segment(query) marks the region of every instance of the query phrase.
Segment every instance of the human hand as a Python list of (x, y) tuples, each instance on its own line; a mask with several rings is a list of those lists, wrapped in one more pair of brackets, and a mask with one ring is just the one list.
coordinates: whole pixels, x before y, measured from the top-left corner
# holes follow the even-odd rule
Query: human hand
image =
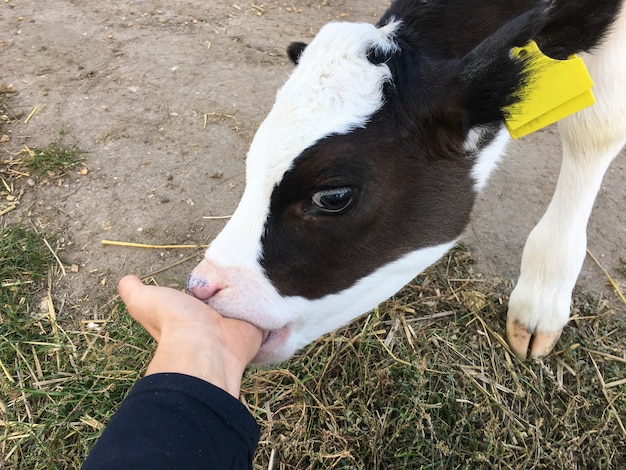
[(156, 352), (148, 367), (146, 375), (169, 372), (191, 375), (212, 383), (238, 398), (241, 379), (246, 366), (258, 352), (262, 341), (262, 331), (253, 325), (244, 321), (222, 317), (214, 310), (195, 298), (180, 291), (168, 288), (144, 285), (137, 276), (127, 276), (120, 280), (118, 288), (120, 295), (132, 317), (142, 325), (158, 343)]

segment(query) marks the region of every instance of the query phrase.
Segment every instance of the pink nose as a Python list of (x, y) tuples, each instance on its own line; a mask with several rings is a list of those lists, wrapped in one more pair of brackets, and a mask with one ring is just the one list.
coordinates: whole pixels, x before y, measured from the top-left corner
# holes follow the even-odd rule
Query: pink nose
[(215, 282), (210, 283), (205, 279), (194, 274), (192, 274), (188, 279), (186, 283), (186, 292), (202, 301), (207, 301), (223, 288), (219, 283)]

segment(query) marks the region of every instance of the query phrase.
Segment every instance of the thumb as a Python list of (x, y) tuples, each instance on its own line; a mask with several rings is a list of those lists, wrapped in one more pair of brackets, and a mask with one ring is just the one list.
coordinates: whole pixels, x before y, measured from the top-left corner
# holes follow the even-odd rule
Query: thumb
[(155, 340), (160, 341), (161, 326), (153, 314), (152, 302), (150, 301), (152, 297), (150, 291), (157, 288), (150, 286), (146, 286), (137, 276), (131, 275), (127, 275), (119, 281), (118, 290), (121, 298), (126, 306), (129, 313), (134, 319), (142, 325)]

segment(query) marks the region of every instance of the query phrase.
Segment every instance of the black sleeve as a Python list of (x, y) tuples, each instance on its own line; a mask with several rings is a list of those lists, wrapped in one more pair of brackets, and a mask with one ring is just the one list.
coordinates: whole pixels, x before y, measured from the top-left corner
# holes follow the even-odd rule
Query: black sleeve
[(155, 374), (140, 379), (129, 393), (93, 448), (83, 466), (83, 470), (106, 469), (124, 470), (159, 469), (251, 469), (254, 452), (260, 436), (259, 427), (243, 404), (223, 390), (200, 379), (182, 374)]

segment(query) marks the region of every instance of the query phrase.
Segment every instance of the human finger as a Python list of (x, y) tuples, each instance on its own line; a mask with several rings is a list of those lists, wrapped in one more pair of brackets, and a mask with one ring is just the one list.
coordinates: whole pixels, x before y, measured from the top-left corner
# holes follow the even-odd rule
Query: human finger
[(154, 303), (156, 298), (152, 289), (159, 289), (152, 286), (146, 286), (137, 276), (131, 275), (127, 275), (120, 280), (118, 284), (118, 291), (130, 315), (145, 328), (148, 332), (155, 340), (159, 341), (162, 327), (162, 322), (160, 318), (155, 315), (155, 307)]

